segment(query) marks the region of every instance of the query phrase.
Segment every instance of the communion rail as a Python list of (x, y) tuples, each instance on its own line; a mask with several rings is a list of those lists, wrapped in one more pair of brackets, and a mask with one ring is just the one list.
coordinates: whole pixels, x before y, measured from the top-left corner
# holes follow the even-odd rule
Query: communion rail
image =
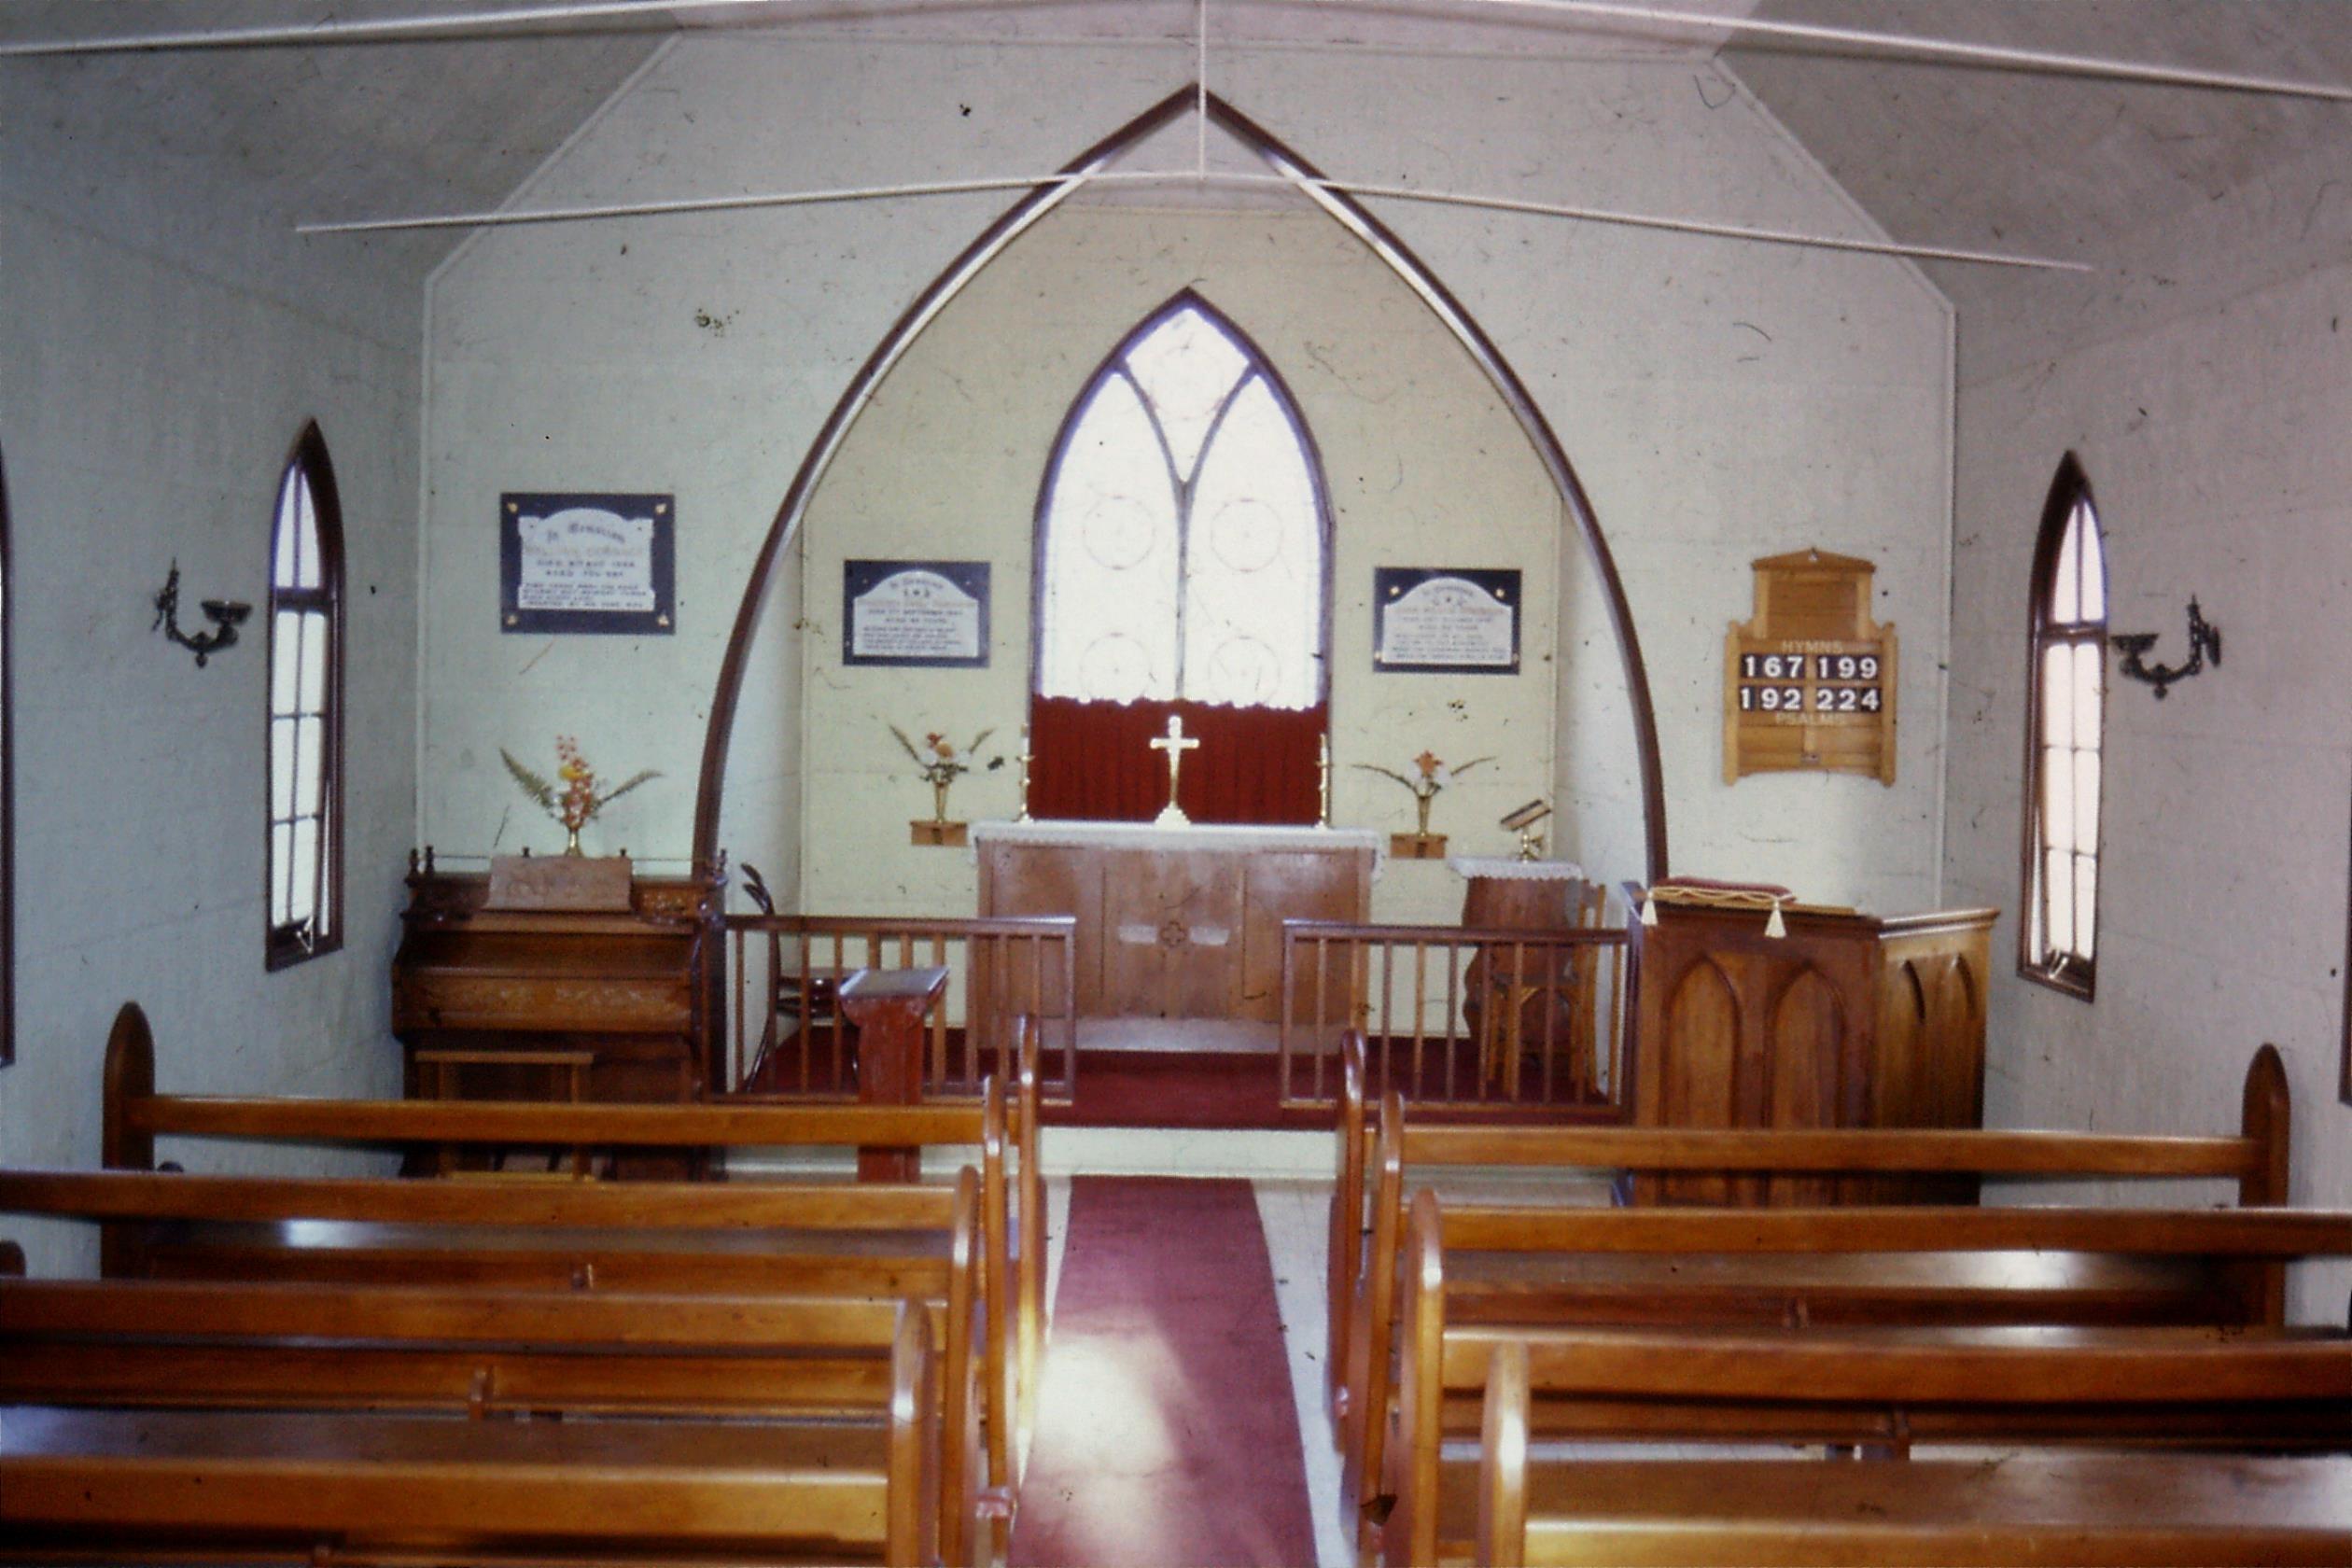
[(1283, 924), (1279, 1073), (1282, 1104), (1298, 1109), (1330, 1106), (1337, 1090), (1339, 1041), (1351, 1028), (1365, 1033), (1369, 1094), (1396, 1089), (1417, 1104), (1584, 1112), (1603, 1120), (1617, 1115), (1628, 1015), (1627, 932), (1609, 927), (1538, 931), (1286, 920)]
[(978, 1095), (982, 1078), (994, 1071), (1012, 1082), (1018, 1018), (1035, 1015), (1041, 1035), (1041, 1091), (1048, 1100), (1066, 1104), (1074, 1088), (1076, 1060), (1074, 935), (1072, 917), (911, 918), (744, 913), (727, 915), (731, 1029), (728, 1081), (736, 1092), (813, 1099), (856, 1097), (855, 1030), (836, 1005), (837, 984), (856, 970), (944, 967), (951, 973), (946, 997), (925, 1020), (924, 1091), (939, 1099)]

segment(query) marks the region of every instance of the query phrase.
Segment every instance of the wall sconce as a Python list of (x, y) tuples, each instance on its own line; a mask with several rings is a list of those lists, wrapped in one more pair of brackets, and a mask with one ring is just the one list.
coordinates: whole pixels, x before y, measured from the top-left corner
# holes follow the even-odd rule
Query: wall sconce
[(2199, 674), (2204, 668), (2208, 651), (2216, 667), (2221, 663), (2221, 637), (2218, 628), (2206, 623), (2193, 595), (2187, 606), (2188, 635), (2191, 655), (2187, 662), (2176, 666), (2144, 665), (2141, 657), (2151, 650), (2160, 633), (2116, 635), (2109, 639), (2124, 655), (2120, 674), (2153, 686), (2158, 700), (2166, 696), (2169, 684)]
[(190, 635), (181, 630), (176, 620), (179, 588), (179, 575), (175, 559), (171, 567), (164, 588), (154, 597), (156, 615), (149, 630), (161, 629), (169, 640), (193, 651), (198, 668), (205, 666), (209, 653), (236, 644), (236, 628), (251, 615), (252, 606), (245, 602), (207, 599), (200, 602), (205, 617), (215, 624), (212, 630)]

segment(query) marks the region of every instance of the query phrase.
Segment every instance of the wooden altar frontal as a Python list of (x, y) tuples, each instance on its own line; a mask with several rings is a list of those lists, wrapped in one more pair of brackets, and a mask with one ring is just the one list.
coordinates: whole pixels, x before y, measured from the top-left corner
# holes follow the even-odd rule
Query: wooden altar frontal
[(1364, 830), (1192, 825), (1174, 829), (1123, 822), (977, 822), (971, 831), (979, 866), (979, 913), (983, 916), (1069, 915), (1075, 917), (1076, 1007), (1081, 1015), (1278, 1022), (1281, 1015), (1281, 925), (1288, 918), (1360, 922), (1366, 918), (1379, 852), (1379, 836)]

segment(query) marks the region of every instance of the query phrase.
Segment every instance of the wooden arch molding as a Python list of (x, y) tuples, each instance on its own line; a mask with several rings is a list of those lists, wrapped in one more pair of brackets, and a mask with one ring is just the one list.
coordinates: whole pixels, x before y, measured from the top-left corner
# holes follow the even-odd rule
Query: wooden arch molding
[[(716, 862), (725, 769), (750, 645), (777, 559), (801, 525), (810, 499), (854, 422), (906, 350), (949, 302), (1015, 239), (1081, 187), (1056, 181), (1030, 189), (947, 265), (877, 343), (821, 427), (785, 495), (751, 569), (725, 652), (710, 710), (696, 796), (693, 853), (699, 863)], [(1555, 432), (1499, 349), (1463, 306), (1397, 235), (1356, 199), (1337, 190), (1305, 184), (1296, 189), (1370, 247), (1431, 309), (1465, 347), (1509, 406), (1556, 486), (1598, 574), (1625, 669), (1642, 784), (1648, 880), (1668, 875), (1666, 814), (1655, 713), (1631, 609), (1595, 512)], [(1198, 107), (1215, 126), (1248, 147), (1274, 172), (1295, 181), (1321, 181), (1323, 174), (1213, 92), (1187, 83), (1084, 152), (1059, 172), (1066, 176), (1098, 173), (1162, 129)]]

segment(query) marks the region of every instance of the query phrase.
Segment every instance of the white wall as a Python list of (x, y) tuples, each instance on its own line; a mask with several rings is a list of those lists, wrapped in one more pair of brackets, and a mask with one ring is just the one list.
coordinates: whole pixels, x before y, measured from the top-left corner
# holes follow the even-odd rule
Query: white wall
[[(1619, 556), (1657, 695), (1677, 868), (1785, 881), (1812, 896), (1899, 910), (1935, 899), (1950, 372), (1943, 303), (1902, 263), (1392, 203), (1381, 212), (1497, 340), (1561, 434)], [(661, 766), (670, 777), (620, 805), (593, 847), (683, 854), (708, 696), (749, 564), (802, 455), (859, 364), (924, 287), (1011, 199), (984, 195), (496, 231), (469, 246), (437, 282), (429, 339), (423, 834), (451, 851), (551, 842), (522, 813), (496, 755), (571, 730), (607, 769)], [(995, 175), (1056, 167), (1188, 79), (1189, 52), (1160, 46), (891, 43), (804, 35), (685, 39), (668, 49), (518, 200), (529, 204)], [(1221, 49), (1210, 67), (1218, 91), (1333, 175), (1867, 233), (1839, 190), (1725, 77), (1693, 91), (1693, 63)], [(1811, 543), (1879, 562), (1880, 615), (1904, 637), (1900, 782), (1792, 776), (1720, 784), (1720, 648), (1727, 623), (1748, 613), (1749, 559)], [(679, 521), (678, 634), (637, 641), (499, 637), (492, 510), (502, 489), (676, 490)], [(769, 822), (845, 736), (811, 732), (805, 774), (783, 723), (749, 760), (739, 734), (735, 764), (772, 768)], [(886, 825), (912, 814), (896, 794), (872, 802)], [(1020, 451), (1004, 461), (1034, 477), (1044, 454)], [(790, 681), (781, 655), (754, 675)]]
[[(386, 1029), (388, 972), (413, 793), (415, 412), (419, 391), (414, 298), (350, 259), (303, 248), (220, 193), (145, 187), (135, 167), (94, 163), (17, 121), (0, 178), (0, 436), (11, 524), (16, 888), (16, 1065), (0, 1071), (0, 1163), (93, 1166), (103, 1045), (114, 1011), (128, 998), (147, 1005), (159, 1036), (159, 1084), (169, 1090), (396, 1094), (399, 1054)], [(265, 641), (259, 609), (241, 641), (202, 668), (149, 628), (153, 597), (176, 556), (187, 617), (203, 596), (263, 603), (275, 490), (296, 435), (314, 417), (328, 440), (343, 498), (348, 558), (345, 948), (274, 975), (263, 971)], [(35, 1273), (88, 1267), (95, 1250), (75, 1232), (21, 1223), (1, 1231), (25, 1239)], [(259, 1169), (266, 1153), (239, 1151), (240, 1168)], [(181, 1155), (199, 1169), (218, 1148)]]
[[(2106, 533), (2113, 631), (2162, 633), (2151, 658), (2172, 664), (2185, 658), (2185, 603), (2193, 594), (2224, 637), (2225, 661), (2158, 702), (2149, 687), (2115, 679), (2109, 665), (2096, 1000), (2086, 1003), (2013, 976), (2014, 918), (1995, 934), (1997, 984), (1990, 999), (1987, 1120), (1991, 1125), (2214, 1132), (2234, 1130), (2247, 1059), (2264, 1040), (2282, 1050), (2295, 1099), (2294, 1202), (2352, 1204), (2346, 1108), (2337, 1099), (2345, 987), (2347, 787), (2352, 784), (2352, 714), (2343, 698), (2352, 630), (2342, 610), (2352, 583), (2352, 268), (2337, 265), (2249, 289), (1963, 388), (1960, 399), (1948, 895), (2017, 907), (2028, 579), (2037, 524), (2059, 457), (2073, 449), (2084, 462)], [(2346, 1277), (2340, 1269), (2300, 1281), (2294, 1309), (2308, 1321), (2342, 1322)], [(2000, 329), (2005, 343), (2031, 330), (2014, 321)]]

